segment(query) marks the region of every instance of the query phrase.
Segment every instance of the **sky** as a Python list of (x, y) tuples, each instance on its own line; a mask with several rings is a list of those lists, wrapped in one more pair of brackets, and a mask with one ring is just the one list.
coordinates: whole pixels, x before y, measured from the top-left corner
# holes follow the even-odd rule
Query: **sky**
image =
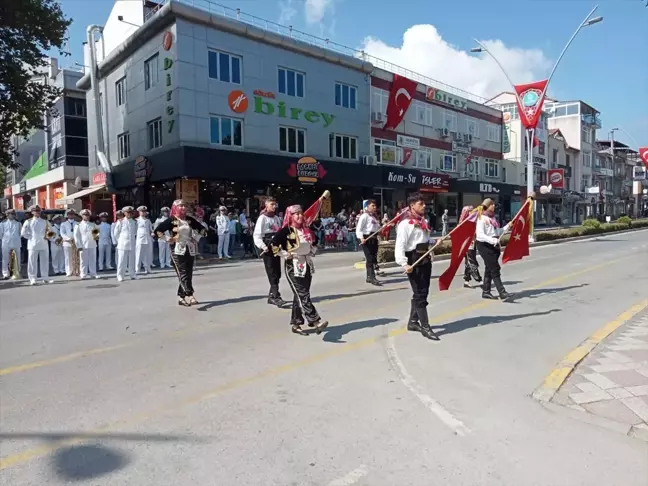
[[(513, 82), (518, 84), (546, 78), (568, 40), (596, 3), (590, 0), (400, 0), (395, 2), (383, 0), (218, 0), (182, 0), (198, 5), (207, 2), (217, 3), (318, 36), (352, 47), (442, 82), (487, 98), (512, 88), (488, 54), (470, 54), (475, 39), (485, 44), (505, 68)], [(603, 22), (582, 29), (560, 63), (548, 89), (549, 96), (562, 100), (582, 100), (600, 111), (603, 127), (598, 132), (598, 139), (609, 139), (609, 130), (618, 127), (614, 138), (635, 148), (648, 145), (648, 0), (598, 0), (600, 6), (594, 15), (604, 17)], [(61, 62), (65, 67), (83, 61), (82, 45), (87, 24), (105, 24), (115, 0), (60, 0), (64, 13), (73, 19), (68, 50), (72, 55)]]

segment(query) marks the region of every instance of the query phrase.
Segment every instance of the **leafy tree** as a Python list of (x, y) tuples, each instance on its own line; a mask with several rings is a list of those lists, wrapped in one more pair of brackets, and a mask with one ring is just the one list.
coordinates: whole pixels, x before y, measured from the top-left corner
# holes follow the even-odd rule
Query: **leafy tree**
[(72, 20), (65, 17), (57, 0), (0, 0), (0, 171), (4, 172), (4, 167), (11, 167), (13, 163), (13, 155), (17, 153), (11, 143), (11, 135), (27, 137), (34, 128), (43, 128), (43, 114), (50, 109), (55, 99), (61, 95), (61, 91), (34, 78), (34, 74), (43, 70), (49, 64), (44, 53), (56, 47), (63, 56), (61, 49), (66, 40), (66, 31)]

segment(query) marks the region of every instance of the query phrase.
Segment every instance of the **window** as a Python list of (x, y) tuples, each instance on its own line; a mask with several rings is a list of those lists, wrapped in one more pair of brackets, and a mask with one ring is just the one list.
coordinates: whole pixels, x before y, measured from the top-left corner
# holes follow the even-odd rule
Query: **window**
[(242, 120), (227, 117), (217, 116), (212, 116), (210, 122), (210, 140), (212, 144), (242, 147)]
[(226, 53), (223, 52), (210, 50), (208, 53), (208, 70), (210, 78), (219, 80), (225, 82), (237, 84), (241, 84), (241, 68), (242, 62), (241, 57)]
[(394, 165), (400, 162), (402, 153), (399, 147), (396, 146), (396, 142), (382, 139), (374, 139), (374, 147), (376, 159), (378, 163)]
[(538, 154), (544, 156), (545, 156), (546, 149), (546, 145), (545, 142), (541, 141), (538, 141)]
[(477, 138), (479, 134), (478, 129), (478, 125), (476, 120), (471, 118), (467, 118), (469, 119), (466, 119), (466, 132), (471, 135), (472, 135), (473, 138)]
[(433, 153), (431, 149), (427, 148), (421, 148), (416, 151), (415, 167), (425, 169), (429, 169), (429, 170), (433, 169)]
[(331, 139), (330, 156), (333, 157), (352, 160), (357, 160), (358, 156), (357, 151), (357, 139), (358, 138), (344, 135), (332, 134)]
[(73, 98), (66, 98), (67, 109), (66, 110), (66, 115), (73, 116), (86, 117), (86, 105), (84, 100), (77, 99)]
[(385, 119), (386, 113), (388, 102), (389, 94), (387, 91), (377, 88), (372, 88), (372, 104), (371, 109), (373, 113), (381, 113)]
[(126, 91), (126, 78), (124, 77), (116, 82), (115, 86), (116, 100), (117, 106), (121, 106), (125, 103)]
[(449, 111), (445, 111), (444, 114), (444, 128), (448, 128), (447, 129), (452, 132), (457, 132), (457, 117), (456, 113)]
[(148, 142), (148, 146), (149, 150), (162, 146), (162, 121), (160, 117), (156, 119), (151, 121), (147, 123)]
[(456, 154), (449, 152), (445, 152), (440, 154), (440, 170), (448, 172), (457, 172), (457, 158)]
[(130, 157), (130, 133), (126, 132), (118, 135), (118, 155), (119, 161)]
[(552, 149), (552, 167), (555, 168), (559, 165), (559, 150), (557, 149)]
[(590, 188), (589, 176), (585, 175), (582, 175), (581, 178), (581, 192), (585, 192), (586, 191), (589, 186)]
[(491, 178), (499, 178), (499, 165), (500, 165), (498, 160), (486, 158), (484, 161), (484, 176)]
[(583, 165), (586, 167), (592, 167), (592, 156), (591, 152), (583, 152)]
[(415, 105), (416, 123), (428, 126), (433, 126), (433, 111), (432, 106), (426, 103), (415, 101)]
[(491, 123), (487, 123), (487, 140), (493, 142), (500, 142), (501, 128), (499, 125), (496, 125)]
[(582, 140), (588, 143), (592, 143), (592, 134), (593, 132), (588, 126), (584, 125), (582, 127)]
[(570, 154), (565, 154), (565, 165), (568, 167), (570, 167)]
[(278, 68), (278, 91), (289, 96), (304, 98), (305, 94), (304, 83), (305, 85), (305, 74), (297, 71), (285, 68)]
[(335, 83), (335, 105), (347, 108), (356, 109), (357, 88), (353, 86), (348, 85), (341, 83)]
[(159, 78), (159, 68), (158, 63), (159, 57), (157, 53), (155, 55), (146, 60), (144, 66), (144, 72), (145, 90), (147, 90), (154, 86), (158, 84)]
[(288, 127), (279, 127), (279, 148), (281, 152), (284, 152), (298, 154), (302, 154), (306, 153), (306, 139), (305, 130), (303, 129)]

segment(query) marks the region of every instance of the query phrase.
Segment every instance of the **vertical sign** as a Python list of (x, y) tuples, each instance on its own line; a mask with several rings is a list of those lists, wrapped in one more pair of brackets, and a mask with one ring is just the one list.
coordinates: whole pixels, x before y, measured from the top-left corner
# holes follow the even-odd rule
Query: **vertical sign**
[[(170, 117), (167, 121), (167, 129), (168, 133), (172, 133), (175, 121), (173, 116), (174, 114), (174, 108), (172, 102), (173, 89), (172, 88), (172, 68), (174, 61), (171, 57), (165, 57), (163, 66), (165, 73), (166, 100), (167, 104), (166, 109), (166, 115)], [(163, 49), (168, 52), (171, 48), (173, 44), (173, 35), (170, 31), (164, 32), (163, 41)]]

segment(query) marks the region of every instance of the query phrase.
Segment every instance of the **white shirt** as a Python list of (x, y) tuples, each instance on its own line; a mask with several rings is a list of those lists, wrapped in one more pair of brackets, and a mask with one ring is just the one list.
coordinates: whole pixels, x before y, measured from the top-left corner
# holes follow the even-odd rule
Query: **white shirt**
[(148, 218), (144, 217), (138, 217), (136, 220), (137, 231), (136, 232), (136, 243), (140, 245), (145, 244), (149, 244), (151, 240), (152, 236), (152, 226), (151, 222)]
[(228, 216), (219, 214), (216, 218), (217, 232), (218, 235), (224, 235), (224, 234), (229, 232), (229, 224), (230, 220)]
[(485, 242), (496, 246), (499, 242), (499, 238), (503, 233), (507, 231), (509, 226), (507, 225), (503, 228), (496, 228), (491, 222), (491, 218), (483, 214), (478, 220), (476, 224), (476, 241)]
[(6, 248), (14, 249), (21, 247), (21, 225), (18, 221), (7, 219), (0, 224), (0, 237), (2, 241), (2, 245)]
[[(162, 216), (157, 219), (153, 225), (154, 231), (157, 226), (165, 221), (170, 218), (162, 217)], [(158, 243), (168, 244), (168, 240), (164, 238), (159, 238), (158, 236)], [(168, 231), (163, 234), (167, 238), (171, 237)]]
[(357, 221), (357, 225), (355, 230), (357, 238), (360, 240), (366, 235), (370, 235), (377, 231), (381, 227), (376, 217), (366, 212), (361, 215)]
[(80, 224), (73, 220), (69, 220), (69, 219), (61, 224), (60, 234), (63, 240), (62, 247), (71, 247), (75, 237), (75, 228)]
[(58, 224), (54, 224), (52, 225), (51, 226), (51, 231), (56, 235), (50, 239), (50, 248), (54, 246), (59, 246), (55, 244), (56, 239), (60, 237), (60, 225)]
[(77, 249), (93, 249), (97, 247), (97, 242), (92, 235), (92, 231), (98, 228), (96, 224), (88, 221), (83, 221), (75, 226), (74, 238)]
[(106, 222), (102, 222), (99, 226), (100, 233), (99, 242), (99, 246), (106, 246), (107, 244), (109, 247), (112, 243), (112, 229), (110, 224)]
[(40, 217), (38, 218), (33, 217), (25, 221), (21, 231), (21, 236), (27, 240), (27, 246), (28, 250), (47, 250), (48, 246), (46, 236), (47, 230), (49, 223)]
[(231, 235), (235, 235), (238, 222), (236, 219), (231, 219), (228, 224), (228, 230), (230, 234)]
[(419, 226), (409, 222), (409, 219), (405, 219), (397, 225), (397, 236), (395, 246), (395, 260), (398, 265), (405, 266), (409, 263), (405, 252), (415, 250), (417, 245), (429, 243), (430, 239), (429, 231), (423, 229)]
[(117, 245), (117, 250), (127, 250), (134, 251), (136, 246), (137, 226), (137, 222), (132, 219), (124, 218), (116, 222), (114, 230), (114, 238), (113, 242)]
[(254, 230), (253, 239), (256, 247), (264, 251), (267, 249), (267, 245), (263, 242), (263, 236), (268, 234), (275, 233), (281, 228), (282, 222), (278, 216), (270, 217), (264, 214), (258, 217)]
[(239, 221), (243, 229), (249, 228), (247, 218), (245, 215), (246, 214), (241, 213), (239, 216)]

